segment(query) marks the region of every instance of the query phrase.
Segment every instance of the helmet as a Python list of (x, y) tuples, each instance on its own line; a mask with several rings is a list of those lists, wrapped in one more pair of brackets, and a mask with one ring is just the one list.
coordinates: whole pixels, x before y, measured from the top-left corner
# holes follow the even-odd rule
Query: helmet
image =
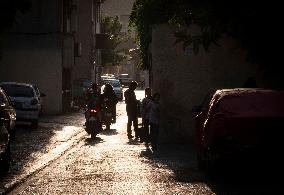
[(129, 88), (135, 89), (138, 85), (139, 84), (135, 81), (131, 81), (130, 86), (129, 84)]
[(105, 84), (104, 88), (104, 92), (109, 92), (113, 91), (113, 88), (111, 84), (107, 83), (108, 84)]

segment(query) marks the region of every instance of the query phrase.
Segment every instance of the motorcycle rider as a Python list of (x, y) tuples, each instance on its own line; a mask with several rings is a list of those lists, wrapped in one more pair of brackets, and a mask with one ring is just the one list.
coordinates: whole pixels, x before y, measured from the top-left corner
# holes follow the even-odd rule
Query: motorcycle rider
[(91, 87), (87, 90), (86, 97), (87, 111), (85, 113), (86, 122), (88, 118), (88, 109), (91, 108), (96, 108), (97, 111), (98, 109), (98, 113), (100, 124), (102, 121), (102, 111), (101, 113), (103, 99), (102, 96), (101, 92), (100, 94), (100, 89), (97, 83), (93, 83)]
[(111, 110), (112, 116), (112, 120), (115, 124), (116, 120), (116, 105), (118, 102), (117, 96), (116, 95), (111, 84), (107, 83), (108, 84), (105, 84), (104, 90), (102, 95), (103, 97), (104, 103), (105, 103), (107, 108)]

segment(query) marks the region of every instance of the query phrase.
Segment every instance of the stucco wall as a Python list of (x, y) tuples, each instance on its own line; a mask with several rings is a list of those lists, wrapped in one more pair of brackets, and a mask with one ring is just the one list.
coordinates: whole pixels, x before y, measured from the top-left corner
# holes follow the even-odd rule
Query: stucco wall
[[(194, 122), (191, 110), (194, 105), (199, 105), (204, 97), (209, 91), (220, 88), (224, 88), (241, 87), (242, 85), (249, 76), (255, 76), (258, 82), (260, 80), (260, 72), (257, 65), (253, 65), (246, 62), (245, 57), (245, 52), (241, 50), (235, 42), (229, 38), (225, 38), (219, 41), (221, 46), (212, 46), (209, 53), (201, 49), (198, 55), (194, 55), (192, 49), (183, 50), (181, 44), (174, 45), (175, 39), (173, 34), (175, 29), (166, 25), (160, 25), (153, 28), (152, 49), (153, 79), (153, 92), (157, 92), (161, 93), (161, 139), (164, 141), (181, 141), (184, 137), (186, 141), (194, 136)], [(197, 30), (197, 28), (192, 30)]]
[(1, 36), (2, 40), (1, 45), (0, 76), (0, 81), (10, 81), (34, 83), (38, 85), (42, 92), (43, 92), (47, 95), (44, 99), (44, 113), (60, 113), (62, 109), (62, 44), (60, 32), (60, 16), (60, 2), (57, 0), (51, 0), (47, 1), (43, 0), (32, 0), (32, 7), (27, 13), (23, 14), (19, 12), (16, 13), (16, 21), (11, 28)]
[(60, 113), (62, 109), (62, 87), (61, 85), (62, 81), (61, 54), (59, 50), (9, 50), (2, 53), (3, 54), (2, 59), (0, 63), (0, 81), (12, 81), (21, 82), (36, 83), (42, 92), (46, 94), (46, 97), (44, 97), (44, 113)]

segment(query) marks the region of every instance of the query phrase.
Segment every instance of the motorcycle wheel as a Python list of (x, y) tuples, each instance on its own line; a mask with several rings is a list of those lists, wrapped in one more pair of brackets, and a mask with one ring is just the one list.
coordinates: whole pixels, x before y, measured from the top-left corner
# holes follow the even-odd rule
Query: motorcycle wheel
[(106, 124), (106, 130), (110, 130), (110, 124)]
[(92, 139), (96, 138), (97, 133), (93, 131), (92, 130), (91, 137)]

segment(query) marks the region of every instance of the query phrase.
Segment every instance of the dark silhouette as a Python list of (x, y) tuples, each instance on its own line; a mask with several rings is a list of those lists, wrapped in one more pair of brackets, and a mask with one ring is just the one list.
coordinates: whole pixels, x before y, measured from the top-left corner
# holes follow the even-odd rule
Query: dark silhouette
[(145, 142), (145, 145), (148, 149), (149, 143), (149, 124), (149, 111), (148, 107), (147, 107), (149, 103), (152, 99), (152, 92), (151, 88), (146, 88), (145, 91), (145, 98), (143, 98), (141, 106), (142, 124), (142, 133), (140, 134), (144, 135), (140, 137), (140, 141)]
[(136, 81), (132, 81), (130, 84), (128, 89), (124, 92), (126, 107), (127, 114), (128, 118), (127, 129), (127, 135), (129, 139), (133, 138), (131, 130), (132, 123), (133, 123), (135, 136), (135, 139), (138, 139), (138, 133), (137, 135), (138, 127), (138, 108), (137, 110), (138, 104), (138, 100), (136, 99), (136, 95), (134, 91), (137, 87), (137, 83)]
[(116, 95), (111, 84), (105, 84), (105, 86), (103, 94), (104, 101), (106, 105), (107, 108), (111, 110), (112, 115), (112, 119), (115, 124), (116, 120), (116, 105), (118, 102), (117, 96)]
[(150, 139), (152, 150), (155, 151), (157, 150), (158, 140), (159, 131), (160, 115), (160, 110), (159, 105), (160, 95), (159, 93), (155, 93), (152, 100), (150, 100), (149, 105), (148, 103), (147, 107), (149, 111), (149, 115), (150, 133)]

